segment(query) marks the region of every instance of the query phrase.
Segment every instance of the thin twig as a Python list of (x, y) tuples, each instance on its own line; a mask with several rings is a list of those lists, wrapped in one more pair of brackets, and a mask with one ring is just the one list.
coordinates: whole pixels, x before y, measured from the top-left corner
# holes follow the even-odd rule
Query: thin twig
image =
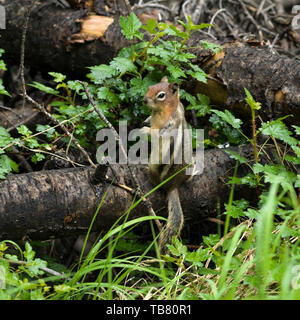
[[(60, 277), (64, 276), (64, 275), (54, 270), (47, 267), (39, 267), (39, 269), (43, 271), (52, 275)], [(13, 264), (17, 265), (26, 266), (28, 262), (24, 261), (18, 261), (7, 259), (2, 259), (5, 261), (9, 263), (9, 264)]]
[(142, 4), (140, 5), (138, 4), (133, 6), (132, 9), (137, 9), (150, 7), (151, 8), (156, 8), (168, 11), (169, 13), (173, 14), (172, 10), (166, 6), (161, 4), (151, 3), (144, 3), (146, 4)]
[(88, 154), (81, 146), (77, 140), (67, 129), (67, 128), (56, 119), (48, 112), (46, 110), (44, 106), (43, 106), (27, 95), (26, 88), (26, 84), (24, 74), (24, 65), (26, 33), (27, 31), (29, 19), (31, 12), (32, 8), (34, 7), (35, 1), (33, 1), (27, 12), (23, 29), (21, 43), (21, 48), (20, 69), (20, 73), (22, 90), (23, 98), (25, 99), (36, 107), (43, 113), (53, 122), (59, 126), (65, 133), (74, 143), (76, 146), (81, 152), (93, 168), (96, 168), (96, 166), (93, 162)]
[(259, 36), (259, 39), (261, 43), (263, 40), (263, 34), (261, 28), (250, 13), (243, 1), (244, 0), (238, 0), (244, 11), (247, 16), (254, 25), (256, 28), (258, 32)]

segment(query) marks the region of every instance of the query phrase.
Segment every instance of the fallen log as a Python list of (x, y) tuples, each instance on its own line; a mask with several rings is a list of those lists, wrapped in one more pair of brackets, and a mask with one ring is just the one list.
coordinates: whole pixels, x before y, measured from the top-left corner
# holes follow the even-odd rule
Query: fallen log
[[(48, 239), (52, 237), (56, 237), (81, 234), (86, 232), (102, 198), (107, 191), (99, 212), (93, 226), (93, 231), (99, 231), (106, 230), (116, 222), (118, 218), (130, 208), (133, 200), (133, 195), (120, 187), (104, 181), (99, 184), (97, 188), (98, 196), (90, 182), (90, 177), (93, 172), (91, 168), (85, 167), (83, 168), (43, 171), (9, 176), (7, 180), (0, 182), (0, 239), (20, 239), (25, 236), (35, 239)], [(204, 218), (215, 216), (218, 205), (227, 201), (230, 188), (225, 182), (232, 174), (235, 163), (222, 149), (205, 151), (204, 173), (195, 177), (180, 188), (180, 196), (184, 213), (186, 218), (185, 226), (197, 226), (197, 231), (201, 230), (201, 222)], [(144, 193), (150, 191), (153, 187), (150, 181), (147, 166), (138, 164), (135, 168), (135, 174), (142, 183)], [(165, 207), (165, 194), (161, 191), (154, 191), (150, 196), (155, 211)], [(130, 212), (129, 219), (149, 214), (146, 208), (142, 203)], [(127, 185), (129, 175), (124, 166), (117, 166), (118, 179), (124, 180)], [(236, 188), (236, 196), (243, 195), (246, 199), (249, 194), (247, 187), (243, 186)], [(159, 215), (166, 216), (168, 212), (159, 210)], [(249, 151), (242, 154), (251, 156)], [(244, 174), (245, 168), (239, 174)], [(111, 172), (107, 173), (111, 177)]]
[[(210, 74), (207, 84), (190, 82), (188, 90), (195, 94), (200, 92), (210, 96), (212, 103), (222, 107), (231, 108), (243, 117), (250, 115), (249, 109), (244, 102), (244, 87), (251, 92), (255, 99), (264, 105), (260, 113), (264, 121), (291, 114), (290, 123), (300, 123), (300, 103), (299, 86), (300, 64), (298, 60), (275, 54), (268, 48), (254, 42), (244, 43), (236, 42), (223, 44), (224, 49), (218, 54), (204, 49), (199, 45), (203, 37), (200, 33), (196, 33), (187, 43), (198, 57), (193, 61)], [(118, 17), (115, 18), (88, 14), (87, 10), (75, 10), (48, 5), (41, 8), (37, 7), (32, 13), (27, 33), (26, 48), (26, 64), (36, 69), (43, 70), (52, 70), (77, 76), (81, 76), (87, 73), (86, 67), (109, 62), (118, 52), (121, 48), (128, 46), (128, 42), (122, 34), (119, 25)], [(0, 31), (0, 46), (6, 50), (4, 58), (11, 62), (18, 63), (20, 54), (20, 45), (25, 13), (31, 2), (24, 0), (5, 0), (3, 4), (6, 10), (7, 18), (7, 29)]]

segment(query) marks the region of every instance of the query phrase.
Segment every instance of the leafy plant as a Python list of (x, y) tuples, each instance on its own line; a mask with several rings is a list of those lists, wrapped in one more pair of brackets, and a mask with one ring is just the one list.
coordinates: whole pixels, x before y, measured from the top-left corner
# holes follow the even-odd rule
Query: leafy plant
[[(1, 77), (0, 80), (0, 95), (5, 95), (10, 96), (10, 95), (5, 89), (3, 85), (3, 81)], [(5, 60), (0, 59), (0, 66), (0, 70), (4, 70), (5, 72), (7, 70), (6, 65), (4, 61)], [(0, 49), (0, 58), (1, 58), (3, 54), (5, 51), (4, 49)]]

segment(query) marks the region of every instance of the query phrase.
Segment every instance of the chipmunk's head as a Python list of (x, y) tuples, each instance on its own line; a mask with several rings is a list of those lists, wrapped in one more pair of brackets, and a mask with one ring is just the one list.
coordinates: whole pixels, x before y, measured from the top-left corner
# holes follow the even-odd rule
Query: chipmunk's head
[(144, 98), (144, 103), (151, 107), (153, 111), (161, 111), (166, 108), (170, 108), (172, 109), (177, 108), (179, 101), (179, 86), (176, 82), (169, 83), (166, 76), (162, 78), (161, 82), (158, 83), (149, 87)]

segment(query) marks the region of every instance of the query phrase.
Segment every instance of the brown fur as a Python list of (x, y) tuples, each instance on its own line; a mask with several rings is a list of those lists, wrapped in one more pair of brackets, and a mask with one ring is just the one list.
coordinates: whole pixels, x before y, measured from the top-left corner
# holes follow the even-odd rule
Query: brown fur
[[(144, 100), (152, 110), (151, 119), (151, 129), (159, 129), (162, 133), (164, 130), (170, 133), (172, 129), (177, 129), (180, 127), (182, 130), (187, 128), (187, 124), (184, 115), (184, 109), (180, 101), (178, 84), (174, 83), (169, 83), (165, 76), (160, 83), (150, 86), (144, 98)], [(164, 184), (163, 188), (167, 191), (168, 209), (169, 214), (168, 221), (166, 228), (162, 233), (159, 240), (160, 251), (164, 253), (166, 244), (171, 242), (172, 236), (180, 234), (183, 224), (184, 218), (179, 197), (178, 189), (181, 184), (190, 178), (183, 170), (178, 174), (166, 183)], [(174, 159), (168, 164), (157, 164), (149, 163), (150, 175), (153, 181), (157, 184), (162, 182), (177, 172), (189, 163), (175, 164), (173, 163)], [(165, 99), (161, 101), (158, 97), (160, 92), (165, 92)]]

